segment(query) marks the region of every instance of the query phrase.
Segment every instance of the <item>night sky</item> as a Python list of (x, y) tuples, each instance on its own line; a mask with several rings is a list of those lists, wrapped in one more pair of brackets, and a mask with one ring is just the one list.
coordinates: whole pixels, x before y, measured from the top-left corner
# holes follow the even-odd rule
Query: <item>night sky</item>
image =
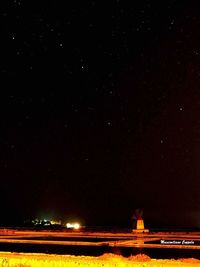
[(70, 218), (78, 219), (86, 225), (99, 226), (131, 226), (131, 218), (136, 208), (143, 208), (146, 225), (150, 227), (200, 227), (200, 30), (200, 22), (199, 7), (187, 1), (124, 1), (120, 0), (106, 1), (41, 1), (9, 0), (3, 7), (0, 14), (1, 24), (0, 77), (1, 81), (0, 112), (0, 190), (1, 224), (7, 224), (30, 218), (59, 218), (63, 220)]

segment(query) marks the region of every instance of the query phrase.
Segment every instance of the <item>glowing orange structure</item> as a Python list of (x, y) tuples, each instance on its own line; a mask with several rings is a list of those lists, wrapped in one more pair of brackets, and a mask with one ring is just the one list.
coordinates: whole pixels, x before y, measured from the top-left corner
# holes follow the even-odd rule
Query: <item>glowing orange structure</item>
[(133, 230), (134, 233), (145, 233), (149, 232), (149, 230), (144, 228), (144, 220), (143, 219), (139, 219), (137, 220), (136, 229)]
[(144, 230), (144, 223), (143, 219), (141, 219), (137, 220), (137, 222), (136, 229), (139, 230)]

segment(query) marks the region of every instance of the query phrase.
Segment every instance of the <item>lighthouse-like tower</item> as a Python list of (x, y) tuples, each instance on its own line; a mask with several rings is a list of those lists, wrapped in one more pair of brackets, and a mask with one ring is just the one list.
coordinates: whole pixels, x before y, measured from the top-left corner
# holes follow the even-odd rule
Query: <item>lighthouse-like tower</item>
[(135, 213), (132, 218), (135, 220), (136, 220), (136, 230), (135, 227), (132, 231), (132, 232), (137, 233), (148, 233), (149, 231), (149, 229), (145, 229), (144, 225), (144, 221), (142, 217), (143, 213), (142, 210), (138, 209), (135, 212)]

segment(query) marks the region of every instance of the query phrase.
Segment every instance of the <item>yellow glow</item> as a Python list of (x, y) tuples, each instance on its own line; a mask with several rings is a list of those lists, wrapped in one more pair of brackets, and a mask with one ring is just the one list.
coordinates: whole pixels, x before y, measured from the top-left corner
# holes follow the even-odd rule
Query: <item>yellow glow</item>
[(144, 221), (142, 219), (138, 219), (137, 222), (137, 224), (136, 229), (139, 230), (144, 230)]
[(74, 229), (79, 229), (80, 227), (81, 226), (77, 223), (74, 224)]
[(200, 266), (200, 260), (194, 259), (184, 259), (176, 260), (172, 259), (166, 260), (161, 260), (151, 259), (147, 256), (143, 254), (139, 254), (135, 256), (131, 256), (128, 258), (119, 255), (109, 254), (105, 254), (101, 256), (97, 257), (85, 256), (61, 255), (36, 254), (26, 253), (20, 253), (0, 252), (0, 266), (21, 267), (19, 266), (40, 267), (53, 267), (57, 266), (68, 267), (77, 267), (75, 266), (84, 267), (99, 267), (103, 266), (112, 267), (143, 267), (141, 266), (150, 267), (161, 267), (159, 266), (168, 267), (190, 267), (194, 266), (195, 267)]
[(61, 221), (52, 220), (50, 221), (51, 225), (61, 225)]

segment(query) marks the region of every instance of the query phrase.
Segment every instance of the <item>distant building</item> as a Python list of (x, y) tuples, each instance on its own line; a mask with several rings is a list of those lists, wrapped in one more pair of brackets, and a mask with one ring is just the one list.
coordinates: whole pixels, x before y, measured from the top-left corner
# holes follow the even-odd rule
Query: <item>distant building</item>
[(32, 224), (35, 226), (46, 226), (57, 225), (61, 225), (61, 220), (51, 220), (43, 219), (39, 219), (35, 218), (37, 219), (32, 220)]

